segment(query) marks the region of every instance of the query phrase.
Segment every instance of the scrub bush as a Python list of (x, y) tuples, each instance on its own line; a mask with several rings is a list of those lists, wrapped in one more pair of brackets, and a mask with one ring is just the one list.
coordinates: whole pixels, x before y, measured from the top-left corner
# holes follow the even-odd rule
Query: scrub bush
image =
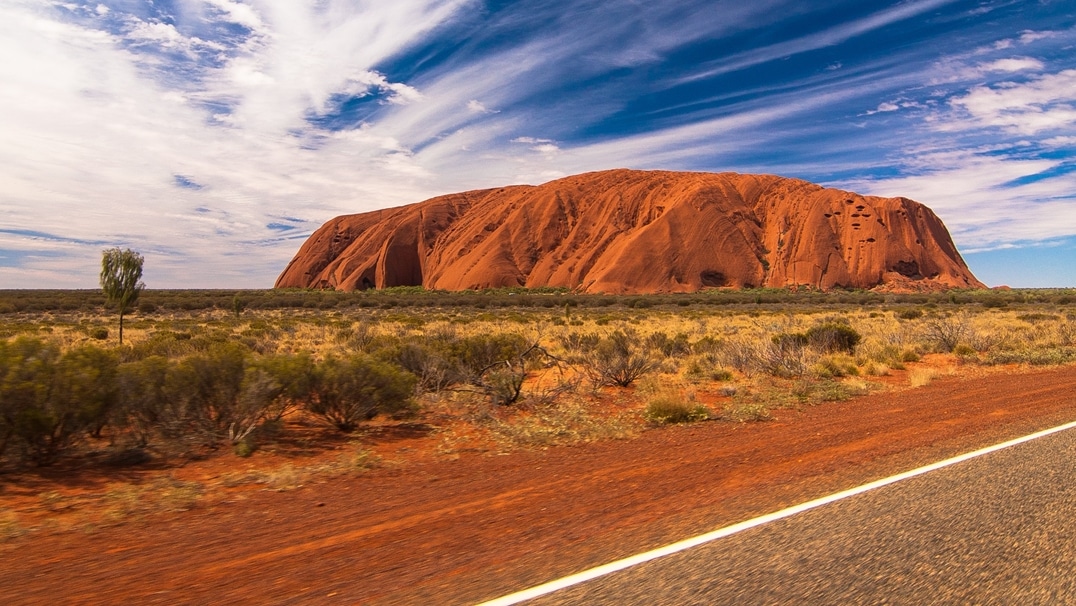
[(417, 381), (415, 376), (398, 367), (362, 354), (355, 354), (345, 358), (329, 357), (317, 366), (313, 379), (310, 399), (307, 403), (307, 411), (344, 432), (351, 432), (363, 421), (369, 420), (381, 413), (394, 413), (406, 410), (410, 407), (412, 394)]
[(645, 346), (637, 333), (630, 328), (615, 331), (591, 349), (583, 354), (580, 360), (584, 371), (595, 385), (613, 385), (624, 387), (631, 385), (634, 381), (657, 368), (659, 363)]

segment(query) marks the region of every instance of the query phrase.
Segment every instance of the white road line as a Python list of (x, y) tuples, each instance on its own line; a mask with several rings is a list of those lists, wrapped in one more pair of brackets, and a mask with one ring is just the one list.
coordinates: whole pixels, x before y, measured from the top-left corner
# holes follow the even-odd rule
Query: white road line
[(889, 477), (726, 527), (640, 554), (616, 561), (483, 603), (477, 606), (510, 606), (643, 563), (679, 552), (771, 522), (920, 475), (997, 451), (1076, 427), (1076, 421), (978, 450)]

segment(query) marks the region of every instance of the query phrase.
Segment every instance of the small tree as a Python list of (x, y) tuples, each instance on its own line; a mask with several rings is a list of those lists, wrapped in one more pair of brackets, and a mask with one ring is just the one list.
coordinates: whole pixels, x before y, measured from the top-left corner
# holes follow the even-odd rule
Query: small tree
[(123, 317), (133, 307), (145, 285), (141, 281), (143, 261), (142, 255), (129, 249), (121, 250), (117, 247), (103, 251), (100, 283), (109, 304), (116, 304), (119, 314), (119, 341), (122, 345), (123, 335)]

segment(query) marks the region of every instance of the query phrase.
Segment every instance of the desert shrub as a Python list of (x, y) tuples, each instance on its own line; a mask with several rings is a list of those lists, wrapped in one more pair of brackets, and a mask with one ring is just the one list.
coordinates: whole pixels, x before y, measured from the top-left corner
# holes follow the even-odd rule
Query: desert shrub
[(775, 339), (758, 350), (758, 356), (755, 362), (759, 369), (771, 375), (785, 378), (803, 375), (807, 371), (809, 356), (807, 350), (798, 339)]
[[(178, 420), (179, 415), (172, 408), (173, 401), (168, 392), (169, 361), (161, 356), (151, 356), (141, 360), (120, 364), (118, 368), (119, 403), (117, 408), (116, 425), (127, 430), (138, 446), (143, 447), (149, 444), (157, 432), (162, 431), (169, 435), (168, 425)], [(176, 432), (181, 430), (177, 427)]]
[(1000, 297), (987, 297), (982, 300), (981, 304), (983, 308), (994, 309), (1004, 308), (1008, 306), (1008, 302), (1004, 298)]
[(761, 368), (762, 363), (761, 346), (752, 340), (744, 338), (738, 338), (727, 341), (719, 354), (719, 358), (723, 365), (731, 367), (745, 374), (750, 374)]
[(267, 385), (272, 387), (264, 396), (269, 400), (264, 411), (264, 420), (268, 422), (277, 422), (292, 411), (300, 407), (303, 401), (309, 397), (314, 380), (315, 364), (310, 354), (303, 352), (293, 354), (285, 353), (262, 356), (251, 361), (252, 368), (262, 371), (270, 380)]
[(715, 354), (719, 353), (721, 351), (724, 344), (721, 340), (709, 335), (705, 335), (690, 345), (692, 352), (700, 355)]
[(952, 353), (963, 358), (972, 358), (976, 356), (977, 352), (976, 348), (970, 346), (965, 344), (959, 344), (953, 349)]
[(614, 385), (624, 387), (631, 385), (634, 381), (657, 368), (658, 363), (644, 346), (637, 332), (630, 328), (615, 331), (607, 337), (598, 342), (596, 346), (585, 352), (579, 360), (585, 373), (595, 385)]
[(870, 390), (866, 382), (854, 380), (850, 382), (846, 381), (841, 382), (837, 381), (826, 380), (819, 383), (816, 387), (814, 397), (815, 401), (826, 402), (842, 401), (855, 397), (867, 394)]
[(928, 319), (924, 324), (923, 329), (925, 339), (937, 349), (943, 352), (952, 352), (961, 342), (969, 339), (973, 332), (969, 319), (964, 314), (948, 316), (936, 316)]
[(914, 309), (907, 309), (901, 310), (896, 313), (897, 317), (904, 320), (914, 320), (919, 318), (923, 316), (923, 312), (921, 310), (912, 308)]
[(724, 382), (733, 380), (733, 373), (727, 369), (714, 365), (707, 357), (699, 358), (697, 357), (692, 360), (685, 373), (687, 377), (696, 380), (707, 380)]
[(531, 344), (521, 335), (513, 333), (499, 333), (468, 336), (457, 340), (451, 344), (449, 351), (469, 380), (474, 380), (493, 367), (501, 364), (505, 361), (517, 358), (527, 350)]
[(1070, 363), (1076, 361), (1076, 348), (1070, 347), (1049, 347), (1046, 348), (991, 352), (982, 359), (982, 363), (989, 365), (1018, 364), (1026, 364), (1036, 366), (1057, 365)]
[(675, 424), (696, 422), (708, 419), (711, 414), (706, 407), (696, 403), (688, 402), (674, 393), (659, 394), (650, 400), (644, 412), (644, 417), (649, 421), (656, 424)]
[(407, 341), (393, 348), (380, 351), (378, 357), (392, 362), (416, 376), (419, 389), (428, 392), (437, 392), (463, 381), (463, 373), (457, 364), (451, 360), (449, 349), (446, 344), (435, 341)]
[(601, 340), (601, 335), (594, 333), (583, 333), (572, 331), (565, 335), (562, 335), (559, 340), (561, 346), (567, 353), (574, 353), (593, 349)]
[(40, 465), (50, 465), (60, 455), (79, 442), (88, 432), (101, 431), (118, 396), (116, 377), (118, 361), (114, 353), (91, 345), (82, 345), (62, 354), (55, 344), (29, 338), (19, 338), (13, 342), (0, 344), (0, 455), (12, 441), (19, 449), (24, 459)]
[(849, 376), (858, 376), (859, 370), (854, 359), (846, 354), (834, 354), (821, 357), (812, 367), (811, 370), (813, 374), (821, 378), (829, 378)]
[(197, 345), (194, 341), (192, 332), (178, 332), (167, 330), (159, 330), (152, 333), (148, 337), (129, 346), (122, 354), (124, 362), (134, 361), (153, 356), (161, 356), (167, 358), (175, 358), (191, 354), (197, 350)]
[(849, 325), (838, 322), (827, 322), (812, 327), (807, 331), (805, 336), (811, 346), (826, 352), (844, 352), (852, 354), (862, 338), (860, 334)]
[[(887, 376), (891, 374), (891, 368), (889, 365), (872, 360), (867, 363), (864, 368), (864, 374), (871, 376)], [(902, 370), (903, 366), (898, 363), (897, 370)]]
[(235, 444), (250, 435), (262, 421), (270, 404), (280, 392), (280, 386), (265, 369), (248, 365), (248, 351), (236, 343), (221, 343), (204, 352), (184, 358), (169, 373), (169, 395), (182, 403), (184, 419), (189, 430), (211, 445), (223, 440)]
[(808, 335), (801, 333), (779, 333), (771, 336), (771, 342), (776, 346), (783, 349), (802, 348), (806, 347), (809, 342)]
[(345, 358), (328, 357), (317, 366), (311, 392), (311, 397), (307, 404), (307, 411), (345, 432), (353, 431), (362, 421), (371, 419), (380, 413), (394, 413), (409, 409), (417, 377), (398, 367), (362, 354), (355, 354)]
[(109, 332), (107, 328), (102, 327), (98, 327), (90, 330), (89, 335), (92, 339), (99, 340), (107, 340), (109, 336)]
[(528, 361), (533, 358), (548, 355), (538, 342), (530, 342), (521, 335), (512, 333), (503, 333), (490, 335), (479, 335), (465, 338), (456, 342), (453, 347), (459, 366), (466, 381), (486, 394), (495, 405), (506, 405), (514, 403), (521, 397), (523, 383), (526, 377)]
[(646, 339), (646, 346), (653, 351), (660, 351), (663, 356), (667, 357), (674, 357), (683, 356), (691, 353), (691, 345), (686, 334), (682, 333), (678, 333), (673, 337), (669, 337), (665, 332), (656, 332), (649, 335)]
[(61, 353), (58, 346), (33, 337), (21, 336), (10, 342), (0, 342), (0, 455), (12, 439), (19, 438), (28, 417), (33, 417), (48, 406), (49, 392)]

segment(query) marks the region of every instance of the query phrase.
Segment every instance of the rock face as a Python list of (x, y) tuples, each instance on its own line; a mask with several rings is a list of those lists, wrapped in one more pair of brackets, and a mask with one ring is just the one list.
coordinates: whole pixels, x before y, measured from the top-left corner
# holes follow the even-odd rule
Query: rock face
[(968, 270), (940, 219), (928, 208), (909, 199), (869, 197), (778, 176), (615, 170), (577, 175), (537, 186), (516, 186), (446, 195), (403, 207), (337, 217), (312, 234), (276, 282), (276, 287), (305, 287), (347, 290), (421, 285), (429, 289), (457, 290), (512, 286), (556, 286), (591, 293), (689, 292), (712, 287), (785, 287), (802, 285), (822, 289), (840, 287), (926, 290), (959, 287), (984, 287)]

